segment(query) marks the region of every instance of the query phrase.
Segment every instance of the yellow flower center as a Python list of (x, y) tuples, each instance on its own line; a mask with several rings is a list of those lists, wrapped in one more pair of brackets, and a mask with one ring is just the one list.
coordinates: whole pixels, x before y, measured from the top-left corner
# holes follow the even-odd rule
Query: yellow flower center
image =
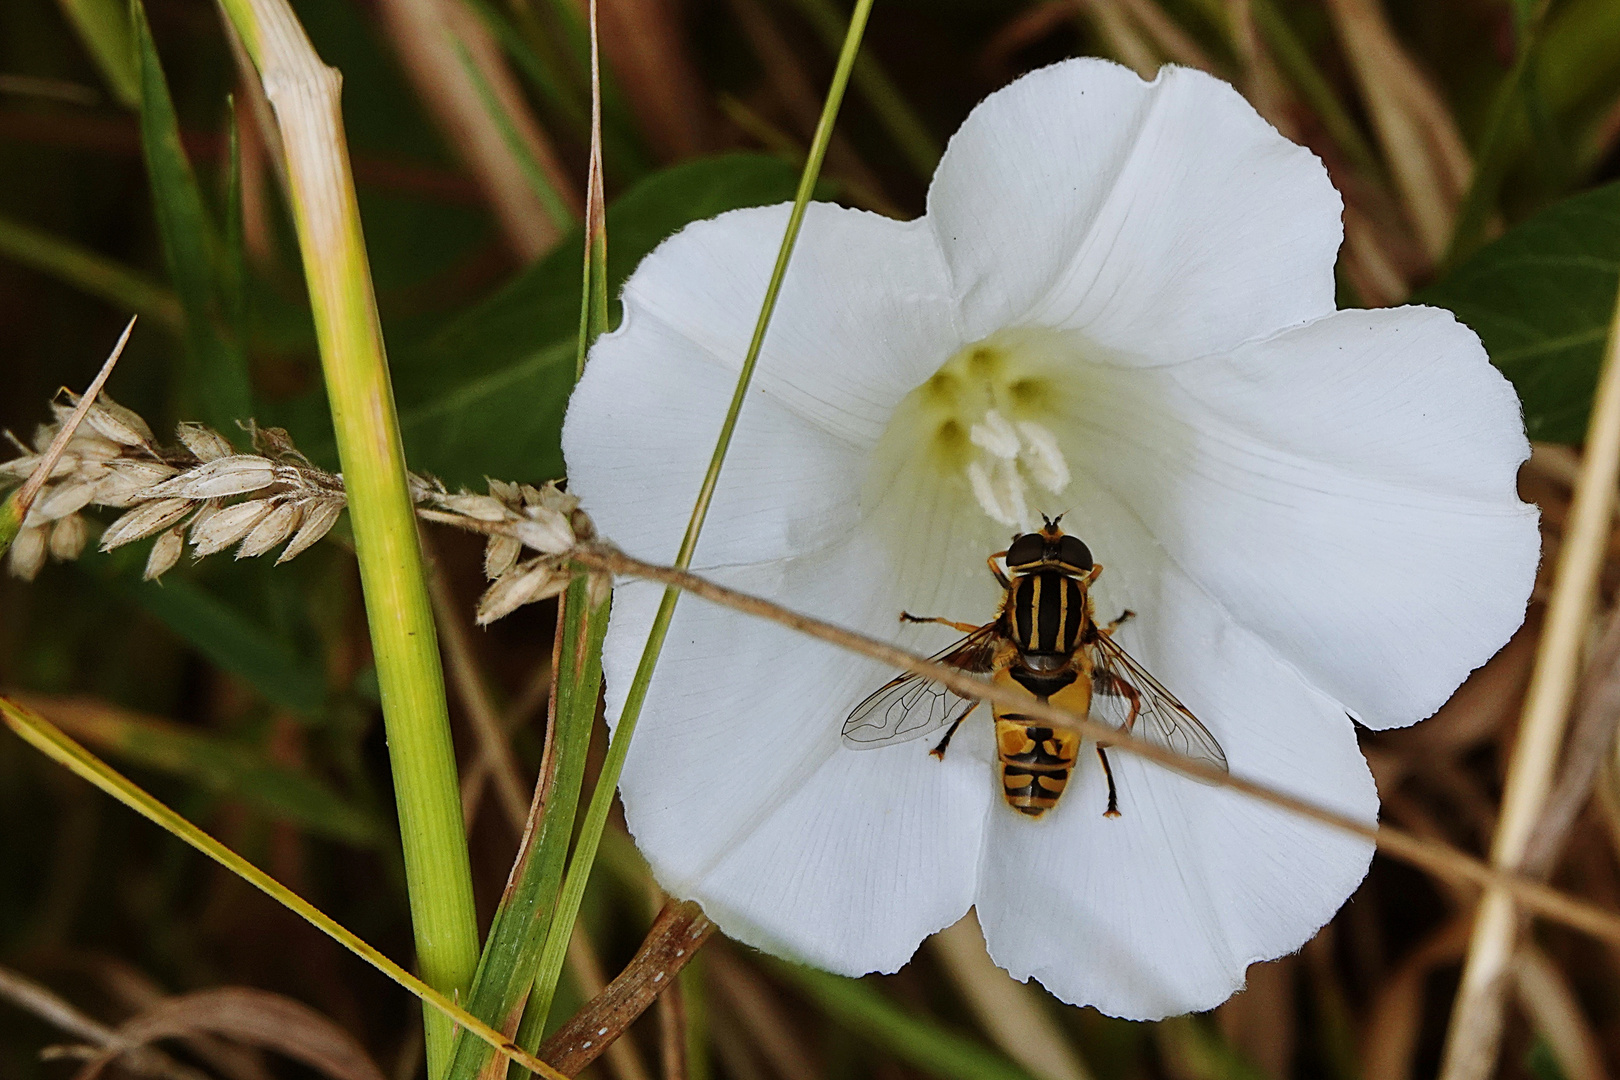
[(1049, 331), (1022, 329), (1002, 331), (962, 348), (900, 402), (877, 446), (872, 479), (888, 484), (917, 469), (909, 481), (964, 483), (986, 515), (1001, 524), (1026, 531), (1033, 526), (1029, 503), (1033, 488), (1059, 495), (1069, 484), (1070, 470), (1051, 428), (1063, 412), (1063, 381), (1053, 361), (1064, 345)]

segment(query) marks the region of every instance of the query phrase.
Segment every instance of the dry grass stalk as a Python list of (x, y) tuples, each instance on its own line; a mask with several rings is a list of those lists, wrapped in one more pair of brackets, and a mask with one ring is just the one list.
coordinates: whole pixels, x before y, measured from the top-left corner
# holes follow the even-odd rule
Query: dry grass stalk
[(1045, 995), (1027, 983), (1017, 982), (989, 956), (975, 913), (971, 913), (931, 938), (932, 946), (983, 1029), (1007, 1055), (1039, 1080), (1090, 1080), (1091, 1074), (1046, 1009)]
[(1407, 213), (1431, 263), (1438, 262), (1450, 241), (1457, 211), (1470, 182), (1472, 163), (1453, 116), (1443, 99), (1407, 53), (1389, 25), (1378, 0), (1327, 0), (1327, 7), (1342, 44), (1342, 52), (1355, 75)]
[[(1607, 554), (1620, 475), (1620, 308), (1617, 304), (1572, 503), (1568, 527), (1563, 534), (1553, 591), (1502, 799), (1498, 829), (1490, 851), (1493, 867), (1515, 871), (1523, 862), (1550, 789), (1576, 687), (1576, 681), (1599, 578)], [(1453, 1009), (1442, 1074), (1443, 1080), (1482, 1080), (1492, 1070), (1498, 1051), (1502, 1021), (1502, 997), (1520, 927), (1513, 898), (1493, 887), (1481, 901), (1462, 981)]]
[(514, 132), (559, 197), (572, 202), (575, 213), (580, 213), (573, 187), (549, 138), (530, 109), (499, 45), (485, 25), (459, 0), (391, 0), (377, 9), (407, 73), (452, 150), (461, 157), (480, 185), (511, 250), (524, 263), (533, 262), (553, 248), (571, 222), (556, 220), (536, 193), (522, 164), (468, 69), (469, 62), (478, 71)]
[[(775, 21), (758, 0), (730, 0), (730, 6), (738, 24), (760, 62), (773, 93), (798, 129), (799, 136), (807, 141), (812, 137), (819, 120), (821, 100), (810, 77)], [(828, 146), (826, 165), (828, 175), (844, 179), (867, 194), (867, 203), (874, 198), (887, 205), (882, 185), (843, 135), (835, 131)]]
[[(531, 800), (508, 736), (508, 731), (489, 692), (487, 682), (462, 619), (463, 614), (450, 589), (430, 541), (424, 535), (423, 546), (428, 572), (428, 586), (450, 681), (460, 699), (478, 743), (479, 776), (492, 778), (498, 800), (510, 825), (519, 836), (523, 834)], [(470, 768), (463, 773), (463, 822), (470, 824), (472, 802), (466, 783), (475, 773)]]
[[(568, 967), (581, 993), (588, 1001), (596, 998), (606, 989), (607, 981), (599, 956), (580, 922), (576, 922), (570, 937), (567, 956)], [(638, 1053), (628, 1038), (618, 1036), (607, 1047), (604, 1055), (609, 1070), (616, 1080), (653, 1080)]]
[(1544, 1036), (1566, 1080), (1609, 1080), (1598, 1039), (1583, 1014), (1572, 988), (1558, 968), (1541, 950), (1527, 942), (1520, 946), (1512, 965), (1516, 997), (1539, 1033)]
[(1223, 1035), (1232, 1048), (1253, 1064), (1265, 1076), (1274, 1080), (1284, 1080), (1291, 1075), (1298, 1038), (1294, 1003), (1296, 999), (1298, 957), (1285, 956), (1275, 960), (1251, 965), (1246, 973), (1244, 987), (1215, 1010), (1215, 1018)]
[(705, 954), (707, 980), (726, 1012), (735, 1018), (735, 1024), (726, 1025), (737, 1033), (747, 1035), (752, 1045), (781, 1080), (817, 1080), (822, 1074), (816, 1067), (814, 1055), (797, 1026), (768, 982), (753, 968), (738, 961), (729, 950), (712, 948)]
[(1153, 79), (1160, 65), (1160, 58), (1129, 14), (1123, 0), (1075, 0), (1076, 6), (1092, 23), (1105, 42), (1112, 56), (1132, 69), (1143, 79)]
[(1428, 979), (1433, 972), (1460, 959), (1466, 949), (1470, 923), (1465, 915), (1448, 922), (1412, 950), (1380, 987), (1367, 1013), (1360, 1040), (1360, 1058), (1363, 1070), (1362, 1080), (1410, 1080), (1423, 1017), (1423, 1003)]
[[(602, 0), (600, 7), (603, 46), (609, 64), (655, 152), (663, 160), (672, 161), (694, 156), (711, 148), (714, 119), (709, 94), (688, 52), (674, 5), (668, 0)], [(578, 0), (583, 14), (587, 0)]]
[(1196, 68), (1218, 76), (1217, 67), (1208, 55), (1155, 0), (1120, 0), (1120, 5), (1152, 40), (1162, 55), (1172, 62)]

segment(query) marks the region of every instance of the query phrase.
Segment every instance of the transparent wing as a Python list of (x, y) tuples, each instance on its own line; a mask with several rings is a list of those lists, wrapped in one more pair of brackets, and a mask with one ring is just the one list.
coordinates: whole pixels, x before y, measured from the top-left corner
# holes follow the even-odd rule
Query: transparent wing
[(1092, 647), (1093, 675), (1092, 718), (1224, 771), (1229, 771), (1226, 756), (1218, 741), (1191, 712), (1115, 642), (1102, 636)]
[[(912, 673), (905, 673), (885, 684), (862, 701), (851, 712), (842, 729), (842, 738), (846, 746), (855, 749), (867, 749), (914, 740), (945, 727), (959, 719), (974, 705), (976, 699), (965, 698), (926, 678)], [(995, 643), (995, 624), (991, 622), (937, 654), (931, 659), (971, 672), (988, 672)]]

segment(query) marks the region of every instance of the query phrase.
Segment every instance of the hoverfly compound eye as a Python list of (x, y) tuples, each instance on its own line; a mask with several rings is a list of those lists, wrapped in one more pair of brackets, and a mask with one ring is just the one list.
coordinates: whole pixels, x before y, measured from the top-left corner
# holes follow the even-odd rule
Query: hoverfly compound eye
[(1081, 572), (1089, 572), (1093, 566), (1092, 555), (1087, 545), (1077, 537), (1066, 535), (1059, 542), (1058, 557), (1065, 566)]
[(1015, 538), (1007, 551), (1005, 559), (1009, 568), (1035, 564), (1042, 561), (1045, 545), (1043, 537), (1037, 533), (1028, 533)]

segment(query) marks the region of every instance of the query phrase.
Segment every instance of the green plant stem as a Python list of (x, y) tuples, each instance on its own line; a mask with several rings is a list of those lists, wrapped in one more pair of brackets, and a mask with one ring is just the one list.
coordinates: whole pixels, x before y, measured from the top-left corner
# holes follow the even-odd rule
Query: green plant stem
[[(825, 154), (874, 0), (858, 0), (848, 28), (757, 322), (709, 465), (674, 564), (683, 570), (690, 565), (758, 358)], [(614, 797), (622, 767), (679, 597), (679, 590), (670, 586), (664, 592), (587, 810), (542, 957), (535, 990), (539, 1002), (549, 1002), (561, 972), (567, 946)], [(544, 1011), (533, 1009), (539, 1014), (531, 1027), (544, 1028)]]
[[(259, 70), (282, 134), (293, 211), (345, 481), (390, 753), (418, 962), (425, 980), (443, 994), (465, 995), (479, 958), (476, 918), (442, 672), (392, 392), (360, 223), (339, 101), (340, 76), (321, 61), (285, 0), (223, 0), (225, 8)], [(454, 1027), (435, 1009), (425, 1014), (429, 1077), (438, 1080), (448, 1067)]]
[[(924, 180), (930, 180), (942, 154), (942, 147), (881, 66), (869, 52), (857, 53), (853, 68), (853, 81), (915, 173)], [(848, 36), (844, 18), (830, 0), (792, 0), (793, 4), (830, 48), (839, 49)]]
[(170, 289), (138, 272), (76, 243), (21, 223), (0, 217), (0, 255), (104, 300), (120, 310), (133, 311), (156, 322), (172, 333), (183, 334), (185, 322), (178, 296)]

